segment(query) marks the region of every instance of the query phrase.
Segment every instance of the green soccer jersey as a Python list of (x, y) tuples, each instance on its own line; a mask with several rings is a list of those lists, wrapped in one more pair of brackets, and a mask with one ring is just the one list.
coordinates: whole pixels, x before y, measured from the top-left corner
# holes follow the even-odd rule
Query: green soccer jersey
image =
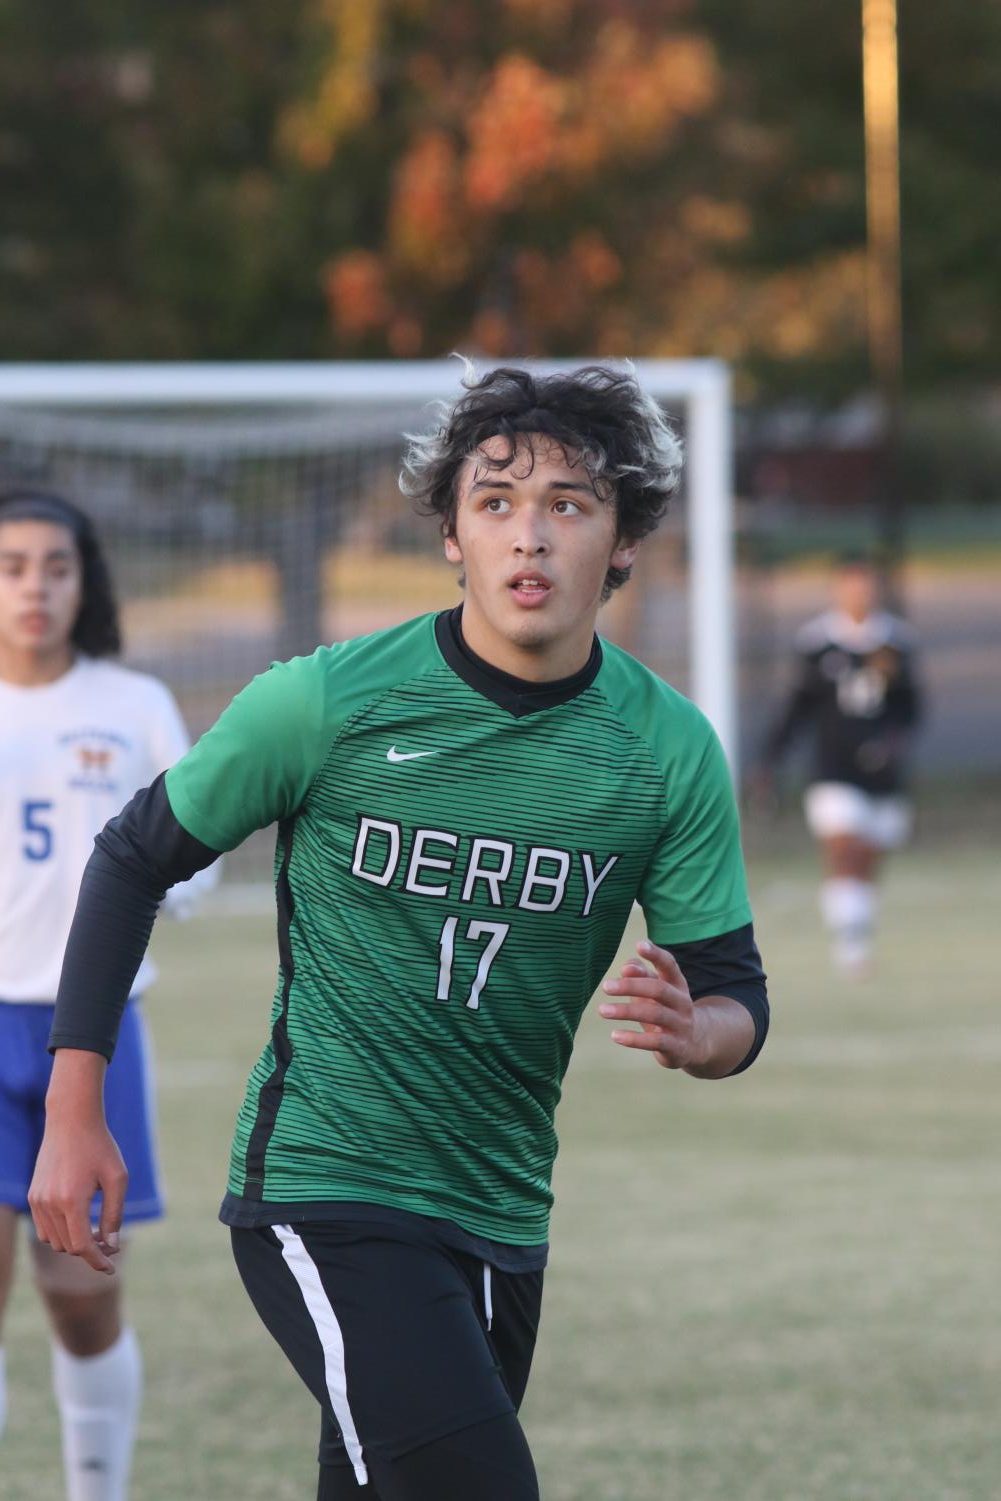
[(613, 959), (634, 900), (644, 908), (648, 932), (658, 943), (689, 942), (731, 931), (750, 921), (733, 794), (718, 740), (700, 711), (623, 651), (597, 641), (588, 667), (573, 679), (529, 692), (470, 658), (452, 613), (327, 647), (271, 669), (253, 681), (165, 780), (172, 811), (189, 833), (217, 850), (231, 850), (253, 830), (278, 821), (276, 872), (280, 963), (269, 1038), (251, 1075), (236, 1129), (227, 1200), (252, 1223), (253, 1206), (361, 1202), (450, 1219), (471, 1234), (525, 1247), (546, 1240), (556, 1142), (554, 1114), (581, 1013)]

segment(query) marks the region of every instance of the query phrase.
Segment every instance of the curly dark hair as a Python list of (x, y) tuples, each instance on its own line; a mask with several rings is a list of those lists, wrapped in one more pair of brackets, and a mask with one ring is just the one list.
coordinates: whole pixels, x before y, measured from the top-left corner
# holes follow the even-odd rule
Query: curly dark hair
[(16, 489), (0, 495), (0, 525), (10, 521), (42, 521), (63, 526), (71, 533), (81, 561), (82, 579), (82, 604), (69, 639), (81, 652), (93, 658), (116, 656), (121, 652), (122, 644), (119, 615), (110, 573), (94, 524), (88, 515), (72, 502), (58, 494), (32, 489)]
[[(455, 483), (461, 466), (489, 437), (505, 438), (508, 451), (498, 458), (477, 457), (486, 466), (501, 470), (512, 464), (520, 439), (529, 434), (543, 434), (561, 447), (571, 464), (582, 463), (602, 500), (615, 505), (620, 539), (636, 543), (655, 529), (679, 483), (682, 459), (681, 441), (655, 402), (642, 391), (631, 369), (592, 364), (566, 373), (538, 375), (525, 368), (499, 367), (478, 378), (467, 363), (465, 394), (453, 405), (440, 407), (440, 425), (427, 435), (410, 435), (399, 485), (424, 514), (440, 516), (443, 535), (454, 535), (458, 497)], [(631, 569), (609, 567), (602, 599), (627, 580)]]

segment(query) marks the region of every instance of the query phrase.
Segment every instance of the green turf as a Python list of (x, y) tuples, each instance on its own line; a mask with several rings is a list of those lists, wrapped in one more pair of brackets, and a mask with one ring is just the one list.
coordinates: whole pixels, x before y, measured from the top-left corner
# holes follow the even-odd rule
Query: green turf
[[(816, 916), (813, 871), (805, 852), (754, 860), (752, 884), (777, 1018), (765, 1056), (745, 1078), (724, 1083), (694, 1082), (613, 1047), (596, 1015), (584, 1023), (562, 1110), (553, 1256), (537, 1362), (524, 1414), (548, 1501), (984, 1501), (999, 1494), (1001, 1345), (997, 1333), (999, 1043), (994, 932), (1001, 888), (996, 858), (975, 843), (959, 853), (930, 849), (900, 857), (890, 874), (878, 977), (847, 990), (827, 973)], [(161, 929), (155, 944), (164, 972), (150, 1005), (160, 1061), (162, 1139), (172, 1211), (166, 1225), (138, 1235), (130, 1275), (132, 1307), (146, 1350), (148, 1388), (135, 1474), (134, 1501), (304, 1501), (313, 1495), (315, 1413), (254, 1317), (230, 1264), (226, 1233), (213, 1219), (224, 1176), (230, 1123), (245, 1071), (262, 1038), (271, 987), (273, 924), (269, 919), (211, 917)], [(59, 1497), (57, 1444), (40, 1313), (23, 1276), (8, 1319), (11, 1419), (0, 1462), (4, 1501)]]

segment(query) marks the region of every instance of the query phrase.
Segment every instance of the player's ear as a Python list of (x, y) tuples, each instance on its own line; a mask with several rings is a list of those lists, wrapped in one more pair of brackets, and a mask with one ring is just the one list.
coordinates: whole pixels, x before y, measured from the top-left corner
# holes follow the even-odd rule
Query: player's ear
[(446, 560), (450, 563), (459, 565), (464, 561), (462, 552), (454, 533), (445, 533), (444, 538), (444, 548)]
[(628, 569), (633, 566), (640, 547), (639, 541), (633, 541), (620, 537), (609, 561), (609, 567)]

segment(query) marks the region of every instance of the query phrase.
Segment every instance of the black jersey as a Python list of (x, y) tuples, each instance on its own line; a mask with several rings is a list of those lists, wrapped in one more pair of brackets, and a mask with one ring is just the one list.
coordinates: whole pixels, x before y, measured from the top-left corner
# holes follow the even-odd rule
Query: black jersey
[(814, 734), (813, 780), (845, 782), (873, 795), (895, 794), (903, 787), (909, 732), (916, 724), (920, 713), (919, 694), (914, 673), (912, 632), (903, 621), (886, 612), (874, 613), (860, 623), (837, 611), (826, 612), (802, 627), (796, 638), (796, 679), (791, 693), (766, 740), (766, 758), (774, 763), (801, 732), (812, 726)]

